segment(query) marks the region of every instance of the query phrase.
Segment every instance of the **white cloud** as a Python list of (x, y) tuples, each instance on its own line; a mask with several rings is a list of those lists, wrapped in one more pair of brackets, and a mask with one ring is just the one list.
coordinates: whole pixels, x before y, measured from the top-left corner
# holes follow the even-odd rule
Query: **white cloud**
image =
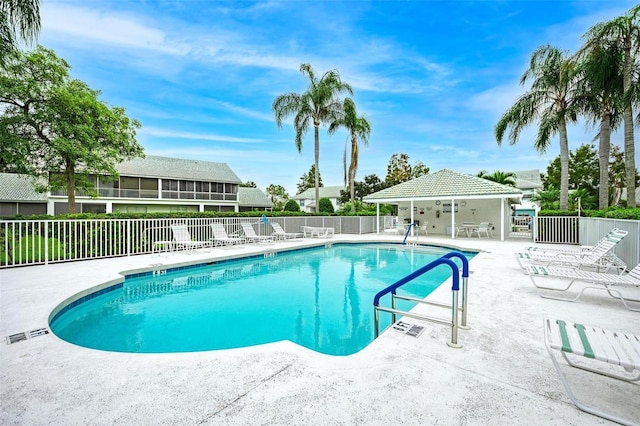
[(47, 2), (43, 4), (41, 13), (42, 17), (42, 32), (48, 31), (73, 37), (77, 39), (88, 40), (138, 49), (153, 50), (174, 55), (184, 55), (190, 50), (187, 45), (173, 41), (161, 30), (147, 26), (126, 15), (113, 12), (101, 12), (95, 9), (81, 8), (63, 4)]
[[(252, 138), (243, 138), (205, 133), (183, 132), (154, 127), (144, 127), (139, 130), (138, 134), (143, 137), (150, 136), (161, 138), (167, 138), (183, 140), (193, 140), (238, 143), (255, 143), (264, 142), (260, 139)], [(185, 150), (179, 149), (180, 153)]]

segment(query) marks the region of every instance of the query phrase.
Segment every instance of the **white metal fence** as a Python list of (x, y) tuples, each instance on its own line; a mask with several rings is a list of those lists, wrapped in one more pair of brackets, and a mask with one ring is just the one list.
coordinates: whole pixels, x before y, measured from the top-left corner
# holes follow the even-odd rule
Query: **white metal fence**
[[(170, 225), (178, 223), (187, 224), (193, 240), (208, 241), (213, 237), (209, 223), (214, 222), (223, 223), (228, 233), (240, 233), (240, 222), (251, 222), (259, 235), (271, 235), (271, 226), (263, 223), (260, 218), (252, 217), (234, 218), (111, 219), (99, 220), (12, 220), (0, 221), (0, 268), (143, 254), (151, 253), (155, 242), (172, 240)], [(563, 217), (536, 217), (530, 231), (528, 224), (513, 221), (511, 236), (528, 237), (539, 243), (552, 243), (592, 245), (615, 227), (628, 231), (628, 235), (615, 249), (615, 254), (632, 267), (640, 262), (640, 221), (593, 218)], [(376, 232), (376, 216), (335, 216), (331, 217), (311, 216), (297, 217), (269, 217), (269, 222), (278, 222), (286, 232), (300, 232), (301, 226), (324, 227), (334, 227), (335, 233), (350, 234), (367, 234)], [(380, 231), (387, 229), (392, 222), (389, 217), (380, 217)]]
[[(0, 221), (0, 268), (122, 256), (151, 253), (156, 241), (172, 241), (171, 224), (187, 224), (192, 240), (207, 241), (213, 237), (210, 222), (224, 223), (228, 234), (241, 232), (240, 222), (251, 222), (259, 235), (268, 235), (272, 233), (271, 226), (263, 223), (260, 218), (250, 217), (241, 218), (188, 218), (140, 219), (66, 220), (12, 220)], [(361, 217), (273, 217), (268, 220), (279, 223), (286, 232), (300, 232), (301, 226), (333, 227), (336, 233), (351, 234), (371, 233), (376, 231), (376, 217), (363, 216)]]

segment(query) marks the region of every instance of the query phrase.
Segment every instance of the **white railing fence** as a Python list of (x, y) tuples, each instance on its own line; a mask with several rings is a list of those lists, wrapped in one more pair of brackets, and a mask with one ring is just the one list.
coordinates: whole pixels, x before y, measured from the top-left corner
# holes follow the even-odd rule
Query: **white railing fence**
[[(224, 223), (228, 234), (241, 234), (241, 222), (251, 222), (259, 235), (270, 235), (273, 229), (258, 217), (240, 217), (238, 218), (177, 218), (155, 219), (109, 219), (87, 220), (14, 220), (0, 221), (0, 268), (112, 257), (152, 253), (155, 241), (172, 241), (171, 224), (187, 224), (192, 240), (207, 241), (213, 237), (210, 222)], [(280, 223), (286, 232), (300, 232), (301, 226), (334, 227), (335, 233), (352, 234), (373, 233), (376, 229), (376, 216), (363, 216), (361, 217), (272, 217), (267, 220)]]
[[(66, 220), (0, 220), (0, 268), (143, 254), (151, 253), (155, 242), (172, 240), (171, 224), (187, 224), (193, 240), (208, 241), (213, 237), (209, 223), (214, 222), (223, 223), (229, 234), (242, 234), (240, 222), (250, 222), (259, 235), (270, 235), (273, 229), (259, 217), (239, 217), (235, 218), (190, 218), (134, 219)], [(631, 268), (640, 263), (640, 221), (597, 218), (560, 217), (536, 217), (530, 232), (523, 223), (513, 223), (512, 236), (528, 237), (539, 243), (550, 243), (592, 245), (615, 227), (626, 230), (628, 234), (622, 242), (615, 247), (615, 253)], [(376, 216), (334, 216), (330, 217), (314, 216), (295, 217), (269, 217), (268, 222), (278, 222), (286, 232), (300, 232), (301, 226), (324, 227), (333, 227), (338, 234), (365, 234), (376, 233)], [(379, 230), (387, 229), (393, 221), (388, 217), (380, 217)]]
[(576, 244), (579, 244), (579, 222), (580, 218), (578, 216), (568, 217), (536, 216), (534, 234), (535, 236), (534, 241), (540, 243)]

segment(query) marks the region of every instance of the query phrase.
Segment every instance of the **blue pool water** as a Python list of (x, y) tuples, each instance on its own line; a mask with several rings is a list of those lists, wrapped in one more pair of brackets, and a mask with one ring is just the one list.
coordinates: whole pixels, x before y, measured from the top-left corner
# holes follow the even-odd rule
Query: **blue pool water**
[[(123, 284), (85, 298), (61, 311), (52, 320), (50, 325), (53, 332), (66, 341), (86, 347), (111, 351), (145, 353), (187, 352), (244, 347), (283, 340), (289, 340), (312, 350), (331, 355), (348, 355), (357, 352), (369, 344), (374, 338), (373, 297), (378, 291), (450, 251), (442, 248), (371, 244), (335, 244), (328, 248), (324, 247), (282, 252), (270, 257), (255, 257), (169, 271), (162, 275), (148, 275), (126, 278)], [(439, 266), (404, 287), (398, 293), (424, 297), (446, 280), (445, 285), (451, 286), (451, 268)], [(390, 314), (381, 313), (382, 328), (390, 324)], [(414, 305), (407, 302), (398, 308), (408, 310)], [(383, 300), (383, 305), (389, 306), (390, 300)], [(469, 259), (474, 253), (464, 253)]]

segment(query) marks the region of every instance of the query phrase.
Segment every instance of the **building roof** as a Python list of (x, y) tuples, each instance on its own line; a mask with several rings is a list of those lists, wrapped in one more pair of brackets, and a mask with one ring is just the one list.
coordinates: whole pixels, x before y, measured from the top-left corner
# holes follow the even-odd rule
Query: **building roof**
[(0, 200), (5, 201), (45, 202), (47, 201), (47, 197), (46, 193), (38, 193), (34, 188), (34, 181), (30, 176), (21, 174), (11, 173), (0, 173)]
[[(346, 190), (346, 188), (342, 186), (329, 186), (325, 187), (319, 187), (319, 198), (340, 198), (340, 192)], [(297, 200), (315, 199), (315, 188), (310, 188), (290, 198)]]
[(239, 206), (252, 207), (265, 207), (272, 208), (273, 205), (269, 197), (265, 194), (258, 188), (240, 187), (238, 189), (238, 202)]
[(148, 155), (144, 158), (137, 158), (125, 161), (116, 165), (116, 169), (120, 175), (128, 176), (161, 178), (228, 183), (242, 183), (238, 177), (226, 163), (211, 162), (207, 161), (182, 159)]
[(513, 172), (516, 176), (516, 188), (523, 189), (539, 189), (544, 188), (540, 177), (540, 173), (538, 169), (533, 170), (519, 171)]
[(392, 202), (415, 199), (469, 198), (517, 198), (522, 195), (522, 191), (513, 187), (500, 184), (474, 176), (447, 169), (444, 169), (434, 173), (428, 174), (377, 192), (364, 197), (364, 202)]

